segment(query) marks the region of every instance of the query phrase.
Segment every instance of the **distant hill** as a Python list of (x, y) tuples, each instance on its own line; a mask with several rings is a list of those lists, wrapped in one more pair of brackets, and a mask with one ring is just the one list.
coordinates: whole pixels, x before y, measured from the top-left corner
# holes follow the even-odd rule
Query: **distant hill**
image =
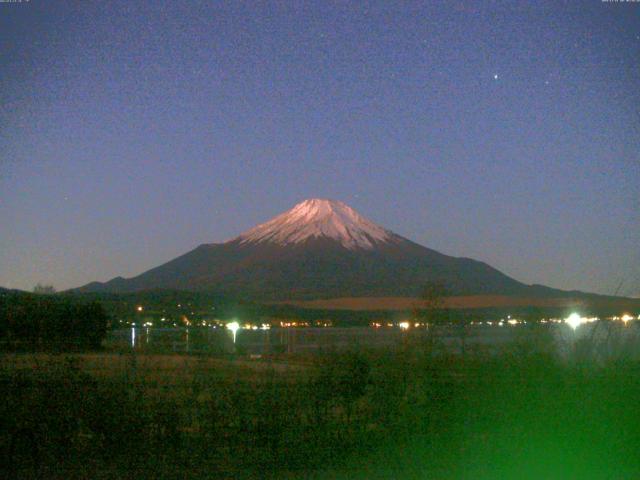
[(0, 294), (19, 293), (28, 293), (24, 291), (16, 289), (10, 289), (2, 287), (0, 287)]

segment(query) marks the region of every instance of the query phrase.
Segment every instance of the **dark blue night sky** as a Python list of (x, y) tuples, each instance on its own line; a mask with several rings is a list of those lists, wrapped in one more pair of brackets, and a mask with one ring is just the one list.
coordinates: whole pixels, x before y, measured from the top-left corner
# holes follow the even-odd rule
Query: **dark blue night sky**
[(521, 281), (611, 294), (624, 279), (619, 294), (640, 294), (640, 3), (572, 2), (372, 2), (356, 6), (349, 2), (207, 2), (174, 0), (166, 2), (82, 2), (33, 0), (21, 3), (0, 3), (0, 286), (30, 289), (39, 281), (62, 289), (119, 275), (132, 276), (204, 243), (224, 241), (312, 196), (342, 200), (372, 220), (414, 241), (448, 254), (481, 259)]

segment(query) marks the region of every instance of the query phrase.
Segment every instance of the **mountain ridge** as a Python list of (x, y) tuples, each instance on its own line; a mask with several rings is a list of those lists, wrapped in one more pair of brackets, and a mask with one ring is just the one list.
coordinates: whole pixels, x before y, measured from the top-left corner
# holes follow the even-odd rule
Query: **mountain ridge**
[(418, 297), (427, 282), (443, 283), (451, 295), (564, 295), (568, 293), (550, 287), (525, 285), (483, 262), (465, 257), (452, 257), (418, 244), (372, 222), (342, 202), (324, 199), (309, 199), (223, 243), (203, 244), (182, 255), (132, 278), (117, 277), (105, 283), (92, 282), (76, 290), (82, 291), (129, 292), (153, 289), (172, 289), (198, 291), (209, 291), (263, 301), (307, 300), (341, 297), (403, 296)]

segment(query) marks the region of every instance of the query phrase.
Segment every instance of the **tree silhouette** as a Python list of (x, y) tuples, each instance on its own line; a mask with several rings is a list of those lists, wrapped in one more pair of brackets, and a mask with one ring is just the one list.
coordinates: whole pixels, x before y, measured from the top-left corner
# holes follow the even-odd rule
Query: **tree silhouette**
[(426, 283), (423, 287), (419, 298), (419, 302), (414, 306), (413, 313), (415, 319), (427, 324), (427, 332), (426, 337), (428, 349), (433, 349), (436, 339), (436, 333), (437, 327), (450, 324), (450, 318), (449, 312), (446, 306), (446, 298), (448, 295), (448, 290), (444, 281), (433, 280)]
[(33, 287), (33, 293), (40, 294), (52, 294), (56, 293), (56, 289), (51, 285), (46, 285), (39, 283)]

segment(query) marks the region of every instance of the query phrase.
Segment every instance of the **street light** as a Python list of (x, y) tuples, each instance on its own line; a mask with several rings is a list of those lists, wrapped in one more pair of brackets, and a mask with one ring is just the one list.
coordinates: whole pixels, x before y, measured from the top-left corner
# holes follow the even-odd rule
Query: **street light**
[(574, 331), (585, 321), (576, 313), (572, 313), (570, 316), (565, 319), (565, 323), (567, 323)]
[(234, 322), (231, 322), (226, 325), (226, 328), (232, 332), (233, 336), (233, 342), (235, 345), (236, 341), (236, 332), (239, 330), (240, 326), (235, 320)]

